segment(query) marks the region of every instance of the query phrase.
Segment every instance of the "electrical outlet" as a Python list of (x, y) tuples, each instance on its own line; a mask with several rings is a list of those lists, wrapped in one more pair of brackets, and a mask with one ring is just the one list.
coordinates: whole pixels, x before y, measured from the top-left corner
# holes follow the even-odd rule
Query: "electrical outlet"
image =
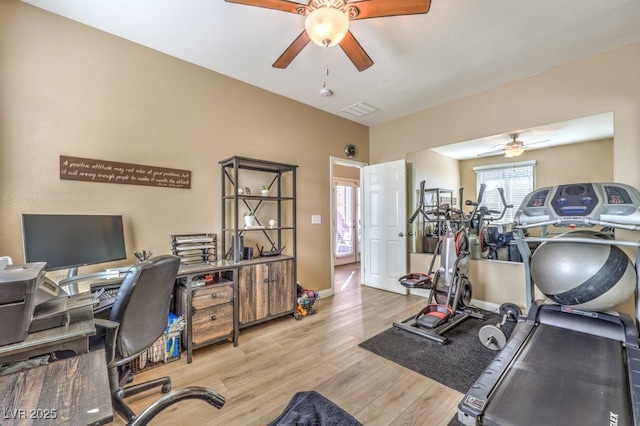
[(321, 215), (312, 215), (311, 218), (311, 223), (314, 224), (321, 224)]

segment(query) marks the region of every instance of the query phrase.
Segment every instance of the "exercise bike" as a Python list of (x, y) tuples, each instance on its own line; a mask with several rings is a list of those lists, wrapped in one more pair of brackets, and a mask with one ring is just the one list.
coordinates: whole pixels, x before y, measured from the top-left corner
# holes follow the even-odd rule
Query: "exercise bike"
[[(469, 229), (469, 239), (471, 240), (472, 252), (477, 258), (492, 259), (497, 260), (497, 251), (503, 244), (491, 237), (489, 229), (492, 222), (500, 221), (506, 214), (507, 209), (512, 208), (514, 205), (507, 205), (503, 188), (497, 188), (502, 206), (502, 210), (493, 210), (489, 209), (485, 206), (478, 206), (476, 214), (471, 223)], [(466, 205), (473, 205), (480, 204), (467, 201)], [(473, 250), (477, 247), (479, 252)]]
[[(477, 203), (467, 201), (467, 205), (474, 205), (473, 213), (466, 215), (462, 209), (452, 208), (448, 205), (443, 205), (434, 210), (424, 211), (422, 201), (416, 211), (409, 219), (409, 223), (413, 222), (419, 214), (424, 215), (424, 220), (444, 225), (445, 233), (437, 243), (435, 253), (439, 253), (440, 263), (438, 270), (434, 272), (436, 255), (433, 256), (427, 273), (410, 273), (399, 278), (399, 282), (407, 288), (431, 289), (427, 304), (417, 315), (402, 322), (394, 323), (394, 327), (428, 338), (442, 344), (448, 342), (444, 333), (469, 318), (484, 319), (484, 315), (471, 308), (472, 287), (468, 277), (468, 267), (470, 251), (466, 228), (476, 214), (486, 186), (481, 184)], [(459, 198), (462, 199), (462, 190)]]

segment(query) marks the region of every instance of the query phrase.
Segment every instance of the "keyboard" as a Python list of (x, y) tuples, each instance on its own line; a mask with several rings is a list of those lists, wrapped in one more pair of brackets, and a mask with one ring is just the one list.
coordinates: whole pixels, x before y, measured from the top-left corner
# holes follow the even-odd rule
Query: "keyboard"
[(97, 300), (98, 303), (94, 306), (94, 313), (108, 309), (114, 304), (118, 292), (118, 288), (112, 288), (104, 291), (100, 290), (94, 294), (94, 300)]
[(100, 302), (105, 301), (109, 299), (114, 299), (118, 293), (118, 289), (108, 289), (110, 290), (105, 290), (103, 293), (98, 296), (98, 301)]

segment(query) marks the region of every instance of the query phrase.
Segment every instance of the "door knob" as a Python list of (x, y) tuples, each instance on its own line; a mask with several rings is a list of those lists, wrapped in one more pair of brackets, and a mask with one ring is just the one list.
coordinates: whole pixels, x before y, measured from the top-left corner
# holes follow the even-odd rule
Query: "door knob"
[(403, 234), (405, 233), (402, 232), (398, 233), (399, 238), (400, 237), (403, 237), (405, 235)]

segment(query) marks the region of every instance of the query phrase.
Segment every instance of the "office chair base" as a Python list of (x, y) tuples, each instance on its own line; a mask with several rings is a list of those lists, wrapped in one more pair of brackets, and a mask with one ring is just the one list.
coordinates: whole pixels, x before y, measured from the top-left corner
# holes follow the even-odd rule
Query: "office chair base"
[(162, 397), (146, 409), (134, 420), (129, 422), (127, 426), (145, 426), (158, 414), (165, 409), (170, 406), (185, 399), (198, 399), (206, 402), (220, 410), (225, 403), (225, 397), (210, 389), (198, 386), (192, 386), (172, 392)]
[(136, 414), (130, 409), (124, 400), (126, 398), (157, 387), (161, 385), (161, 393), (168, 393), (171, 389), (171, 381), (170, 377), (163, 377), (157, 379), (131, 386), (125, 388), (121, 388), (112, 394), (112, 405), (116, 413), (129, 422), (136, 418)]

